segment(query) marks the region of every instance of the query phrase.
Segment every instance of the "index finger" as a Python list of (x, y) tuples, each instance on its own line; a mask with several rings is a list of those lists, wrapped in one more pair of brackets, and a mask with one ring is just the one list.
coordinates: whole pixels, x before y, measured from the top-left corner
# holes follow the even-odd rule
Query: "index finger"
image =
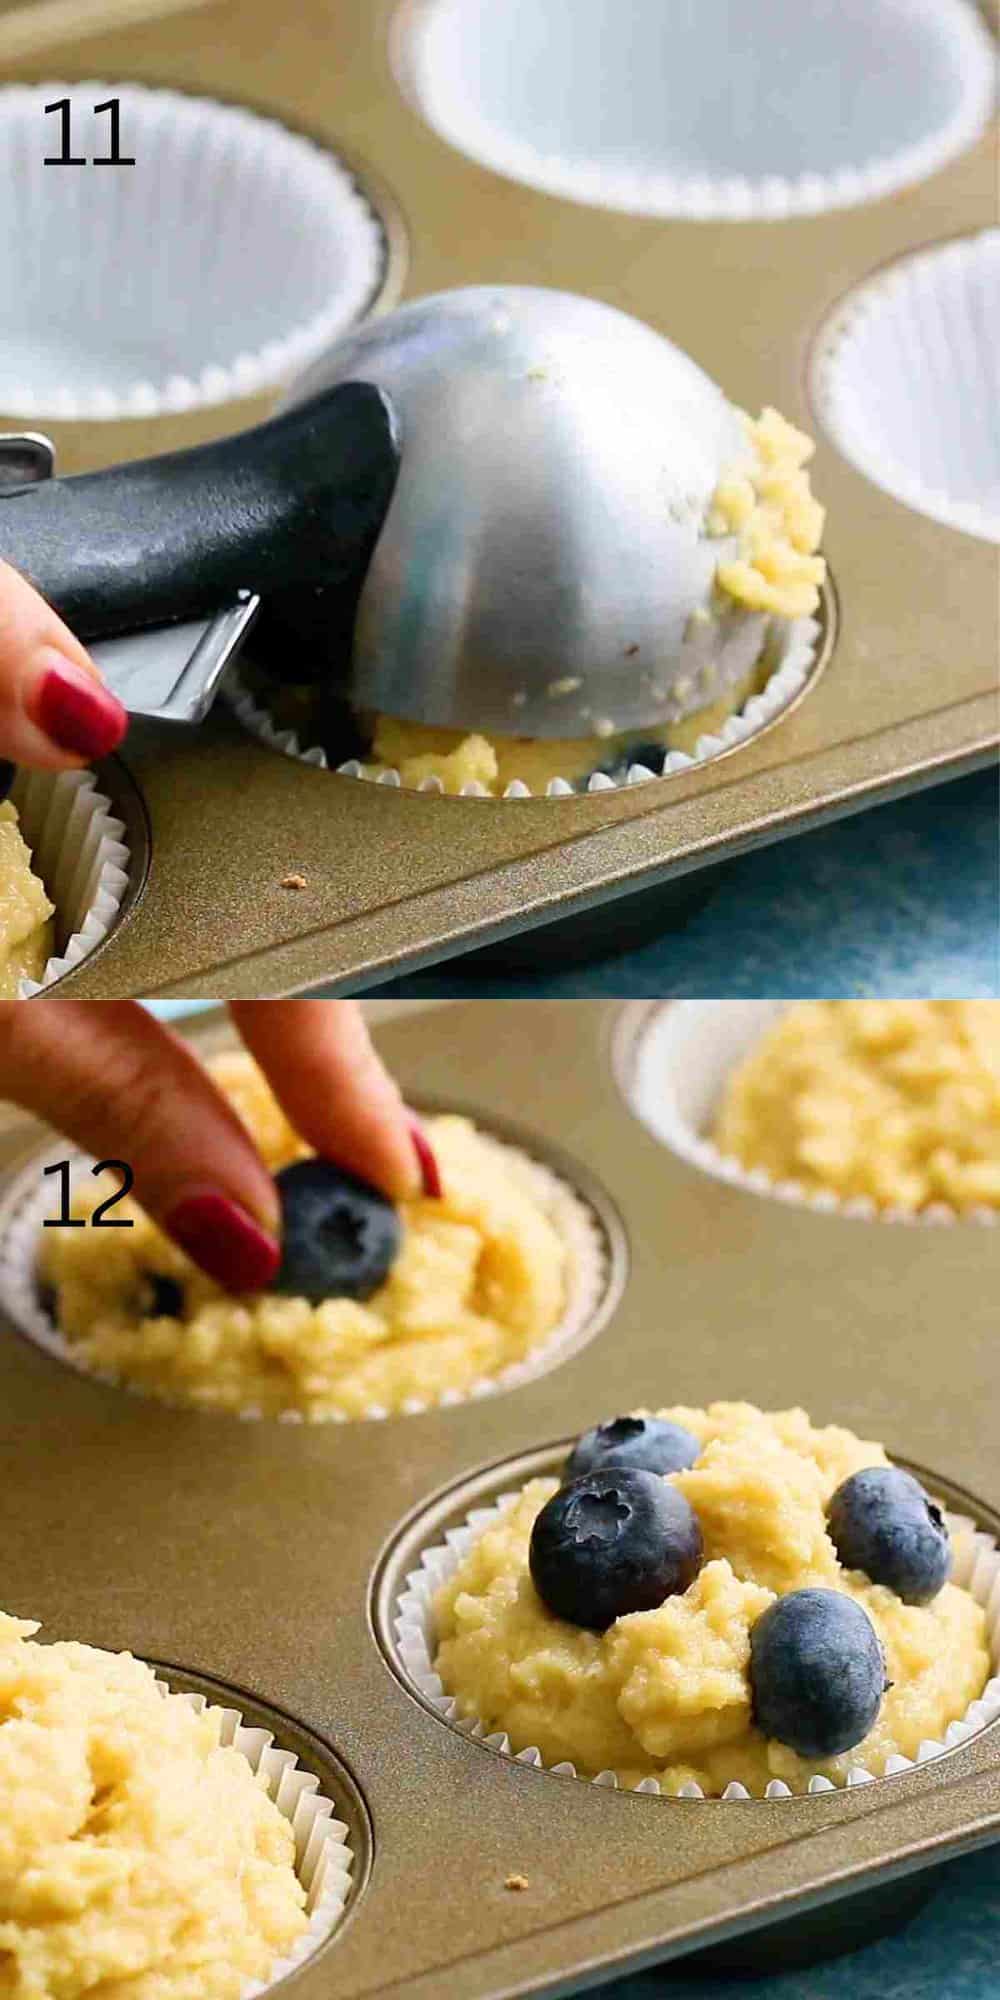
[(319, 1154), (380, 1187), (396, 1200), (419, 1192), (421, 1175), (410, 1119), (399, 1089), (376, 1052), (357, 1001), (234, 1001), (230, 1009), (245, 1043), (264, 1069), (273, 1090), (293, 1126)]

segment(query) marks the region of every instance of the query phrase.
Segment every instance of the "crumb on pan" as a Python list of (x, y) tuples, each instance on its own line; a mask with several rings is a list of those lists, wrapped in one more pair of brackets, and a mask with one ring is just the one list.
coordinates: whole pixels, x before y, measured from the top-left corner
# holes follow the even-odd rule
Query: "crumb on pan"
[(512, 1892), (523, 1892), (529, 1888), (529, 1878), (522, 1873), (511, 1873), (505, 1879), (504, 1888)]
[(304, 890), (308, 886), (306, 877), (298, 872), (290, 872), (281, 879), (280, 886), (285, 889), (296, 891)]

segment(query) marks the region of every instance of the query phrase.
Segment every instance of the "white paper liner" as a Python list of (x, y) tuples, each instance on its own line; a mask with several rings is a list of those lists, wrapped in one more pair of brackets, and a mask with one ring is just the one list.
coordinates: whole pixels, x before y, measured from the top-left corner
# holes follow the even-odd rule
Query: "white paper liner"
[[(369, 1421), (419, 1414), (432, 1407), (450, 1407), (514, 1388), (546, 1371), (575, 1346), (597, 1314), (609, 1280), (608, 1248), (596, 1212), (561, 1176), (520, 1149), (477, 1128), (478, 1137), (502, 1155), (506, 1171), (514, 1171), (541, 1204), (566, 1246), (566, 1299), (561, 1320), (528, 1354), (493, 1376), (481, 1378), (463, 1390), (448, 1389), (432, 1401), (410, 1398), (397, 1410), (373, 1403), (357, 1418), (337, 1411), (311, 1421), (337, 1423)], [(36, 1265), (44, 1219), (53, 1211), (53, 1182), (44, 1178), (43, 1169), (50, 1160), (69, 1158), (72, 1191), (88, 1177), (94, 1161), (62, 1140), (31, 1159), (13, 1184), (9, 1219), (0, 1242), (0, 1302), (22, 1332), (54, 1358), (80, 1374), (129, 1393), (187, 1409), (194, 1407), (190, 1399), (172, 1396), (86, 1365), (45, 1309), (39, 1294)], [(246, 1421), (266, 1420), (260, 1408), (250, 1406), (212, 1413)], [(285, 1411), (273, 1421), (296, 1423), (308, 1421), (301, 1411)]]
[[(582, 1778), (572, 1761), (547, 1766), (536, 1746), (514, 1752), (506, 1733), (460, 1716), (456, 1699), (447, 1693), (433, 1665), (437, 1647), (433, 1621), (433, 1600), (440, 1586), (456, 1572), (475, 1539), (518, 1498), (517, 1490), (502, 1494), (493, 1504), (475, 1509), (463, 1524), (448, 1531), (442, 1541), (422, 1551), (419, 1566), (408, 1574), (394, 1610), (393, 1627), (398, 1660), (410, 1682), (440, 1716), (474, 1740), (523, 1764), (563, 1775)], [(945, 1754), (1000, 1715), (1000, 1552), (995, 1541), (968, 1517), (946, 1513), (951, 1533), (967, 1531), (957, 1549), (951, 1580), (969, 1590), (985, 1611), (993, 1672), (981, 1696), (947, 1728), (942, 1739), (921, 1741), (915, 1760), (894, 1754), (887, 1762), (883, 1776), (889, 1778)], [(703, 1788), (690, 1781), (673, 1794), (664, 1794), (656, 1777), (646, 1777), (630, 1789), (641, 1793), (704, 1800)], [(847, 1771), (846, 1787), (876, 1782), (876, 1775), (859, 1764)], [(844, 1788), (822, 1774), (811, 1777), (803, 1790), (811, 1794)], [(763, 1796), (771, 1800), (793, 1796), (793, 1787), (776, 1778), (768, 1783)], [(581, 1781), (612, 1789), (621, 1789), (615, 1771), (607, 1770)], [(748, 1799), (753, 1796), (742, 1782), (734, 1780), (720, 1793), (724, 1800)]]
[(32, 854), (32, 867), (42, 880), (55, 909), (56, 951), (50, 956), (40, 981), (22, 979), (18, 997), (30, 999), (85, 959), (105, 939), (118, 919), (129, 878), (130, 856), (124, 823), (113, 815), (110, 799), (98, 790), (95, 775), (86, 769), (59, 773), (18, 771), (9, 794), (18, 811), (21, 831)]
[(841, 0), (821, 7), (811, 0), (698, 0), (666, 7), (661, 0), (506, 0), (414, 0), (398, 17), (393, 49), (400, 78), (430, 126), (458, 151), (515, 180), (568, 199), (632, 213), (706, 220), (752, 220), (816, 214), (874, 200), (930, 175), (974, 140), (987, 121), (993, 97), (993, 50), (985, 25), (969, 0)]
[[(221, 1746), (234, 1748), (244, 1756), (254, 1772), (265, 1774), (268, 1795), (292, 1828), (295, 1841), (295, 1871), (306, 1893), (308, 1924), (290, 1953), (275, 1962), (267, 1979), (246, 1982), (240, 2000), (253, 2000), (303, 1964), (329, 1937), (342, 1919), (349, 1895), (354, 1861), (348, 1825), (339, 1819), (334, 1801), (322, 1793), (320, 1778), (301, 1767), (295, 1753), (279, 1746), (270, 1731), (246, 1724), (239, 1709), (215, 1708), (220, 1720)], [(182, 1700), (199, 1714), (215, 1709), (203, 1694), (183, 1689), (174, 1690), (158, 1675), (156, 1684), (162, 1696)]]
[(984, 539), (1000, 543), (1000, 427), (997, 422), (1000, 380), (996, 358), (1000, 323), (1000, 227), (931, 248), (880, 271), (848, 295), (824, 326), (813, 357), (811, 387), (818, 414), (838, 449), (872, 482), (921, 514)]
[[(548, 781), (544, 796), (553, 798), (629, 788), (661, 776), (666, 777), (708, 760), (742, 744), (782, 713), (803, 691), (815, 663), (821, 627), (816, 618), (773, 622), (766, 642), (776, 662), (764, 689), (750, 697), (741, 710), (728, 718), (717, 732), (704, 734), (697, 740), (693, 754), (674, 749), (666, 754), (661, 773), (640, 764), (630, 764), (624, 778), (619, 781), (599, 771), (592, 774), (586, 785), (559, 775)], [(223, 690), (229, 706), (246, 729), (261, 742), (291, 758), (325, 770), (331, 768), (325, 751), (319, 746), (304, 747), (296, 731), (276, 726), (257, 695), (249, 688), (237, 661), (227, 675)], [(401, 787), (400, 771), (389, 768), (373, 779), (363, 762), (353, 758), (331, 767), (340, 775), (397, 788)], [(501, 795), (505, 799), (522, 799), (534, 796), (522, 780), (513, 780)], [(494, 796), (476, 780), (462, 787), (458, 797), (479, 798)], [(423, 793), (443, 794), (442, 781), (433, 776), (425, 778), (417, 789)], [(594, 738), (594, 759), (601, 757), (601, 739)]]
[(881, 1204), (863, 1195), (842, 1201), (833, 1191), (807, 1189), (792, 1179), (774, 1182), (762, 1168), (748, 1170), (737, 1160), (721, 1152), (708, 1135), (730, 1075), (793, 1002), (773, 1000), (748, 1001), (680, 1000), (650, 1006), (620, 1065), (620, 1081), (632, 1109), (654, 1135), (691, 1164), (733, 1186), (819, 1213), (883, 1223), (936, 1227), (969, 1223), (989, 1227), (1000, 1222), (1000, 1210), (984, 1205), (958, 1209), (942, 1201), (917, 1210)]
[[(0, 92), (0, 238), (4, 245), (5, 279), (0, 317), (0, 407), (29, 418), (85, 420), (148, 417), (200, 408), (261, 393), (284, 384), (367, 310), (379, 290), (385, 261), (385, 233), (348, 171), (330, 152), (250, 110), (135, 83), (88, 81), (5, 86)], [(81, 156), (108, 153), (109, 116), (94, 117), (94, 105), (119, 99), (121, 148), (137, 165), (111, 170), (45, 167), (43, 157), (60, 153), (60, 117), (43, 109), (67, 95), (72, 101), (72, 145)]]

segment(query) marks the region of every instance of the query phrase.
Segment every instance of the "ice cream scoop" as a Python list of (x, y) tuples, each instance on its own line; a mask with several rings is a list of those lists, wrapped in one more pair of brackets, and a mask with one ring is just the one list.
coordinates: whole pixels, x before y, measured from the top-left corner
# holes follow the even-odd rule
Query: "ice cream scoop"
[[(262, 600), (256, 643), (269, 665), (289, 680), (328, 680), (353, 705), (436, 726), (563, 738), (650, 727), (750, 671), (762, 650), (766, 614), (716, 591), (718, 568), (739, 554), (739, 536), (713, 517), (713, 495), (749, 454), (742, 416), (688, 356), (639, 321), (597, 301), (534, 287), (472, 287), (415, 301), (338, 340), (296, 386), (283, 413), (266, 425), (197, 450), (0, 494), (0, 552), (26, 570), (89, 643), (108, 679), (133, 711), (197, 719)], [(216, 609), (222, 616), (178, 632), (179, 622)], [(153, 687), (157, 661), (170, 696)]]

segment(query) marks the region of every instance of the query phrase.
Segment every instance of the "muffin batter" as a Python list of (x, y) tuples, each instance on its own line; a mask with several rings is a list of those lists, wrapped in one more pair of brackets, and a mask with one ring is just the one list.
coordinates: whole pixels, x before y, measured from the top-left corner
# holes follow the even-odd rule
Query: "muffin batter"
[[(858, 1763), (879, 1775), (894, 1752), (913, 1757), (924, 1737), (937, 1739), (982, 1691), (990, 1672), (984, 1614), (968, 1592), (948, 1583), (928, 1606), (911, 1606), (860, 1574), (843, 1571), (825, 1527), (824, 1508), (834, 1489), (855, 1470), (887, 1462), (882, 1448), (835, 1427), (814, 1429), (801, 1409), (766, 1415), (750, 1405), (719, 1402), (704, 1410), (677, 1408), (657, 1413), (693, 1432), (704, 1444), (696, 1464), (668, 1477), (694, 1508), (705, 1542), (705, 1565), (688, 1589), (653, 1609), (620, 1618), (601, 1634), (555, 1618), (536, 1593), (528, 1568), (528, 1544), (535, 1517), (559, 1485), (555, 1478), (534, 1479), (475, 1543), (435, 1598), (436, 1670), (463, 1714), (509, 1734), (514, 1752), (536, 1745), (547, 1765), (569, 1760), (586, 1776), (611, 1768), (626, 1786), (655, 1775), (668, 1793), (693, 1780), (712, 1796), (736, 1779), (758, 1796), (775, 1777), (800, 1790), (817, 1770), (840, 1783)], [(849, 1752), (815, 1766), (761, 1733), (752, 1723), (749, 1675), (750, 1629), (776, 1596), (808, 1586), (842, 1589), (862, 1604), (882, 1641), (891, 1686), (870, 1736)]]
[(748, 1169), (761, 1168), (774, 1180), (794, 1180), (811, 1192), (830, 1190), (842, 1199), (862, 1197), (915, 1212), (937, 1201), (960, 1209), (975, 1205), (1000, 1207), (1000, 1001), (888, 1001), (803, 1002), (783, 1014), (729, 1079), (713, 1135), (716, 1145)]
[(306, 1928), (305, 1893), (295, 1874), (293, 1832), (238, 1750), (220, 1747), (218, 1710), (199, 1715), (178, 1696), (161, 1697), (151, 1669), (127, 1654), (115, 1655), (75, 1643), (37, 1644), (36, 1625), (0, 1613), (0, 1995), (5, 2000), (66, 2000), (98, 1993), (106, 2000), (236, 2000), (248, 1980), (265, 1978)]
[(816, 611), (826, 565), (818, 553), (825, 513), (811, 494), (806, 466), (816, 450), (813, 442), (772, 408), (766, 408), (757, 422), (743, 415), (751, 454), (749, 466), (737, 467), (723, 477), (713, 499), (708, 526), (711, 534), (740, 536), (738, 557), (720, 565), (716, 579), (718, 588), (738, 603), (785, 618), (807, 617)]
[[(132, 1217), (135, 1227), (102, 1234), (76, 1229), (42, 1231), (39, 1277), (55, 1290), (57, 1320), (76, 1357), (86, 1366), (162, 1396), (228, 1410), (255, 1409), (271, 1416), (295, 1411), (311, 1420), (361, 1416), (376, 1406), (395, 1412), (412, 1400), (434, 1401), (447, 1391), (461, 1392), (525, 1356), (557, 1326), (567, 1293), (566, 1245), (548, 1210), (549, 1192), (531, 1162), (476, 1131), (466, 1119), (442, 1115), (426, 1122), (442, 1176), (444, 1199), (420, 1197), (400, 1205), (404, 1244), (385, 1282), (365, 1303), (335, 1297), (314, 1306), (304, 1299), (265, 1293), (241, 1299), (225, 1293), (164, 1236), (134, 1202), (120, 1204), (115, 1215)], [(213, 1068), (216, 1076), (274, 1170), (308, 1151), (287, 1124), (261, 1073), (247, 1056), (232, 1053)], [(85, 1214), (101, 1197), (88, 1184), (75, 1206)]]
[(16, 999), (21, 978), (40, 979), (52, 949), (52, 917), (54, 909), (39, 878), (32, 871), (30, 852), (20, 831), (17, 810), (10, 800), (0, 804), (0, 999)]
[(366, 778), (376, 778), (388, 768), (398, 769), (402, 785), (416, 789), (426, 777), (437, 777), (446, 793), (458, 794), (466, 783), (480, 783), (492, 796), (501, 796), (510, 782), (520, 779), (534, 795), (542, 795), (551, 779), (562, 776), (571, 783), (583, 782), (595, 769), (626, 765), (629, 751), (639, 743), (693, 754), (698, 738), (715, 732), (767, 683), (770, 665), (756, 669), (720, 698), (676, 722), (607, 737), (549, 738), (486, 737), (412, 723), (383, 715), (376, 717), (371, 749), (372, 761), (361, 765)]

